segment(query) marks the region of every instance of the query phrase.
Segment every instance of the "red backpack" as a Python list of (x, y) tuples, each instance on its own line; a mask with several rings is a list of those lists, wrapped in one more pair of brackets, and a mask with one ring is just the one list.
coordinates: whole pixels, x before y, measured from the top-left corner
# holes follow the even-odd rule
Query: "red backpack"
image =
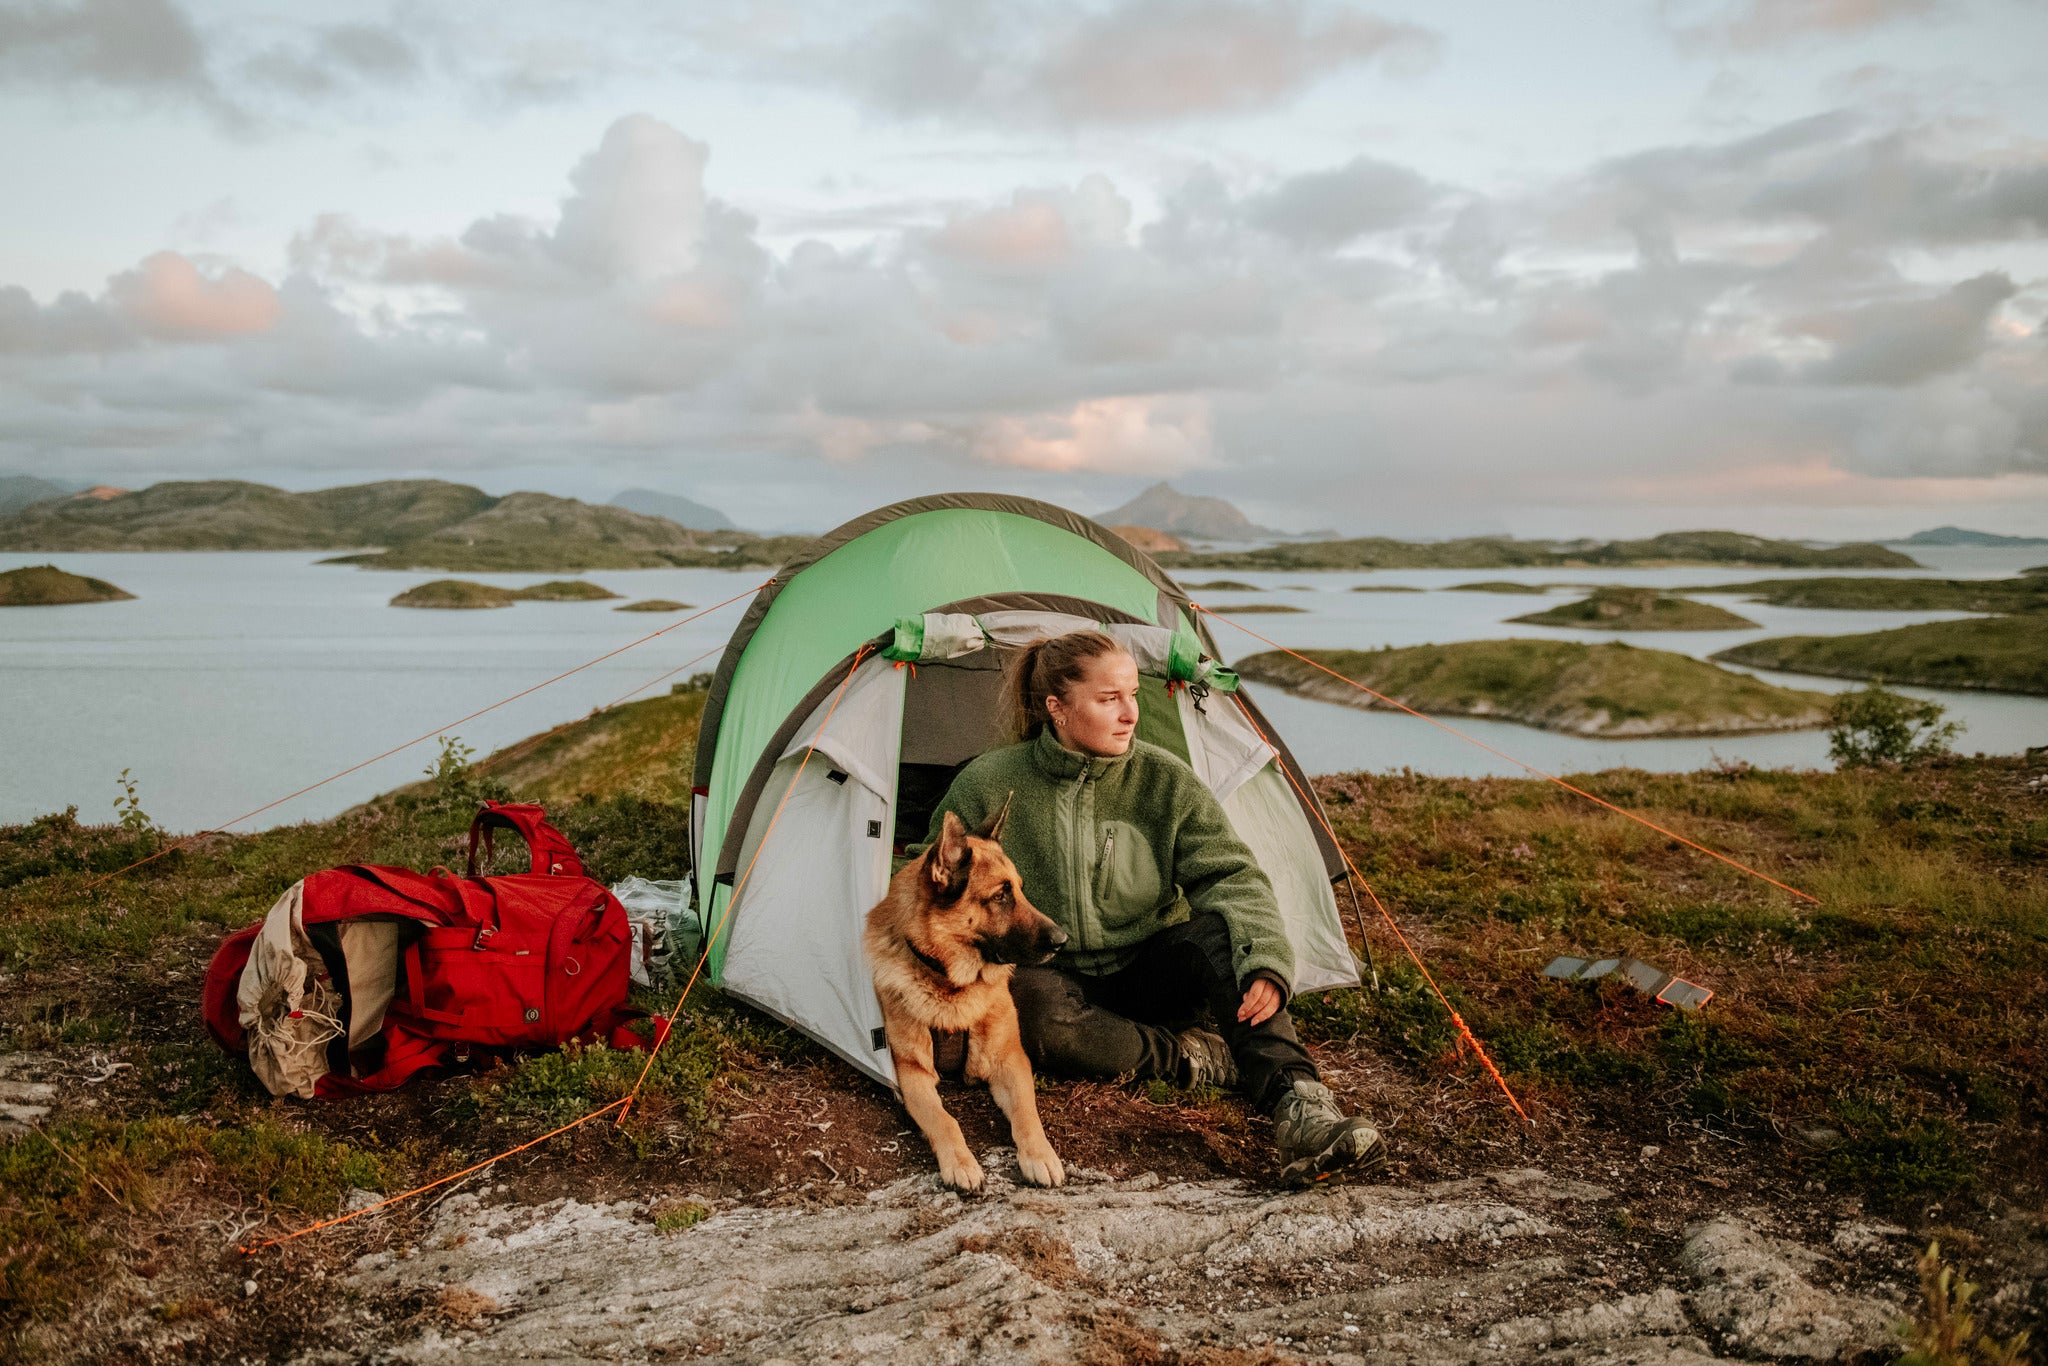
[[(552, 1048), (573, 1040), (625, 1047), (649, 1043), (626, 1026), (641, 1014), (627, 1006), (631, 929), (624, 908), (605, 886), (585, 876), (576, 851), (537, 805), (488, 802), (470, 827), (468, 876), (356, 864), (315, 873), (287, 891), (265, 919), (225, 938), (207, 970), (201, 1008), (210, 1031), (229, 1052), (249, 1053), (251, 1027), (272, 1052), (290, 1056), (292, 1085), (281, 1087), (274, 1068), (257, 1068), (264, 1083), (280, 1093), (325, 1096), (396, 1088), (421, 1070), (465, 1060), (478, 1050)], [(522, 835), (533, 858), (530, 873), (476, 877), (480, 842), (487, 866), (499, 827)], [(286, 977), (303, 985), (306, 995), (283, 1001)]]

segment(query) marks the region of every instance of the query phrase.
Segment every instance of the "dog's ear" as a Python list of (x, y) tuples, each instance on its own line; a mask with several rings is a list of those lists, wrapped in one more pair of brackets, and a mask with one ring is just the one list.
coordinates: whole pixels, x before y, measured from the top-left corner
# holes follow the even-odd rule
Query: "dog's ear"
[(1011, 808), (1014, 797), (1014, 788), (1006, 796), (1001, 808), (974, 832), (977, 837), (993, 841), (999, 841), (1001, 832)]
[(943, 904), (956, 900), (966, 889), (973, 854), (966, 842), (968, 833), (964, 824), (954, 812), (948, 810), (943, 814), (940, 833), (927, 855), (927, 874), (933, 886), (935, 900)]

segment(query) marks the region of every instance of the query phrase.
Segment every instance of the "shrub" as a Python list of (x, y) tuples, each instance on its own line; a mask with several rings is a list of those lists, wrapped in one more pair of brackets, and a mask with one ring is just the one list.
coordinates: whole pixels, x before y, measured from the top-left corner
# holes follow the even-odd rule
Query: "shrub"
[(1918, 1262), (1923, 1301), (1917, 1316), (1902, 1328), (1910, 1348), (1899, 1360), (1901, 1366), (2024, 1366), (2030, 1336), (2023, 1329), (2002, 1343), (1987, 1334), (1978, 1335), (1975, 1317), (1969, 1307), (1978, 1286), (1957, 1276), (1941, 1254), (1939, 1242), (1933, 1242)]
[(1865, 688), (1837, 695), (1830, 708), (1829, 755), (1841, 768), (1905, 766), (1947, 754), (1950, 742), (1962, 729), (1961, 723), (1941, 721), (1946, 709), (1941, 704), (1896, 694), (1874, 681)]
[(475, 749), (457, 737), (439, 736), (441, 750), (433, 766), (423, 771), (433, 784), (433, 793), (426, 805), (439, 809), (453, 811), (474, 811), (487, 799), (505, 800), (511, 796), (503, 781), (480, 774), (472, 763)]

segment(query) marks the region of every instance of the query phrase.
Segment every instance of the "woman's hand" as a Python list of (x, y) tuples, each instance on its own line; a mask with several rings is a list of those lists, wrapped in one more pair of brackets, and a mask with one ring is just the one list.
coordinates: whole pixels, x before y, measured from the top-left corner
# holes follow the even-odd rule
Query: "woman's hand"
[(1282, 1005), (1281, 993), (1272, 981), (1263, 976), (1254, 979), (1245, 992), (1237, 1017), (1239, 1022), (1255, 1026), (1263, 1023), (1274, 1015)]

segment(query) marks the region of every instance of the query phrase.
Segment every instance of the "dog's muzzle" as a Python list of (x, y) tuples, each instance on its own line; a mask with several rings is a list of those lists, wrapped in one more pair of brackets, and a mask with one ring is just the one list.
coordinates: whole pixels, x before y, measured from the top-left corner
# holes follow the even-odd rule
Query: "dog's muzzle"
[(1001, 936), (982, 936), (977, 943), (977, 948), (984, 961), (995, 964), (1037, 965), (1049, 961), (1061, 946), (1068, 942), (1069, 935), (1048, 920), (1042, 928), (1015, 927)]

